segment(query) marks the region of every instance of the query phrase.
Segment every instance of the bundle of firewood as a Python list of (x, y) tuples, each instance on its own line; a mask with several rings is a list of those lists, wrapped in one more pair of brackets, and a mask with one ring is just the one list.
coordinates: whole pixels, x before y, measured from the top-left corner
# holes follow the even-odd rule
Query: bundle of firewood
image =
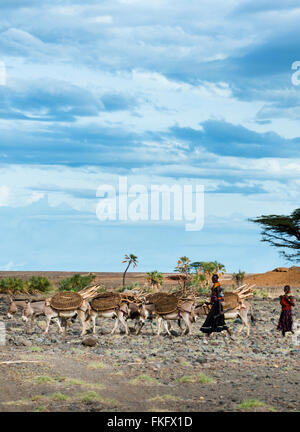
[(77, 292), (79, 293), (84, 300), (88, 300), (96, 296), (98, 292), (98, 290), (102, 287), (101, 284), (96, 284), (98, 285), (91, 286), (83, 289)]
[(237, 294), (239, 299), (240, 300), (242, 301), (247, 299), (251, 297), (253, 297), (253, 289), (255, 285), (247, 286), (249, 285), (245, 284), (233, 290), (233, 292)]

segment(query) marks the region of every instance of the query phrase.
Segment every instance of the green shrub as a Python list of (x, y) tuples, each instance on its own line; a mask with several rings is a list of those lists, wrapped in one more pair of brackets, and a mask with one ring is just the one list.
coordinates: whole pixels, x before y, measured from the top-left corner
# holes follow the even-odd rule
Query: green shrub
[(49, 279), (43, 276), (32, 276), (29, 281), (28, 283), (29, 287), (29, 291), (32, 292), (32, 293), (36, 291), (41, 292), (47, 292), (51, 289), (51, 285)]
[(133, 290), (139, 289), (139, 287), (140, 287), (138, 282), (135, 282), (130, 285), (118, 288), (117, 291), (122, 292), (130, 290), (130, 291)]
[(258, 289), (253, 291), (254, 296), (262, 298), (269, 298), (269, 294), (268, 291), (267, 291), (263, 289)]
[(59, 291), (72, 291), (76, 292), (81, 290), (87, 287), (96, 277), (96, 275), (92, 274), (87, 275), (83, 276), (79, 274), (76, 274), (72, 276), (72, 277), (61, 280), (59, 284)]
[(42, 276), (32, 276), (28, 282), (22, 279), (13, 277), (7, 277), (0, 280), (0, 293), (10, 293), (14, 294), (27, 293), (42, 292), (46, 292), (50, 290), (51, 286), (50, 281), (46, 277)]
[(193, 275), (191, 282), (191, 286), (196, 289), (198, 295), (204, 294), (208, 294), (210, 292), (210, 288), (208, 287), (206, 282), (206, 278), (204, 274), (198, 274), (200, 275), (195, 274), (197, 275)]
[(237, 273), (233, 273), (233, 279), (235, 279), (237, 286), (241, 286), (243, 283), (245, 275), (245, 271), (243, 271), (239, 270)]
[(3, 293), (10, 293), (14, 294), (21, 293), (27, 293), (29, 289), (29, 283), (19, 278), (15, 278), (7, 277), (6, 278), (0, 279), (0, 292)]

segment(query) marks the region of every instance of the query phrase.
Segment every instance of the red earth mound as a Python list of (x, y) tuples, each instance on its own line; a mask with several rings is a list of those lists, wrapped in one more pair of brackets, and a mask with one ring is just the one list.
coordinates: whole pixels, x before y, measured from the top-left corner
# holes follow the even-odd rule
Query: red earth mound
[(285, 285), (289, 285), (292, 287), (300, 287), (300, 267), (294, 266), (290, 268), (281, 267), (265, 273), (246, 276), (244, 282), (250, 284), (254, 284), (258, 287), (282, 287)]

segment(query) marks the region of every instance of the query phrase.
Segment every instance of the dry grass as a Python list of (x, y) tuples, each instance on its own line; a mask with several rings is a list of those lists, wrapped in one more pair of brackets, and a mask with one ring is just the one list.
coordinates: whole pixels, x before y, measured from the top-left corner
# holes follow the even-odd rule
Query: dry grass
[(89, 363), (87, 367), (91, 369), (105, 369), (107, 367), (104, 363), (100, 362), (91, 362), (93, 363)]

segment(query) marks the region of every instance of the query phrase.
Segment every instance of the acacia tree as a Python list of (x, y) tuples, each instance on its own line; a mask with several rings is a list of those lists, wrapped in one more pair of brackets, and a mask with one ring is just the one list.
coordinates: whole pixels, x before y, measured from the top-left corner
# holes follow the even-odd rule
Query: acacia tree
[(186, 291), (187, 286), (190, 282), (192, 277), (191, 272), (191, 261), (188, 257), (184, 256), (177, 261), (177, 265), (175, 269), (175, 271), (179, 273), (180, 275), (179, 279), (179, 283), (185, 295)]
[(205, 280), (206, 287), (208, 287), (210, 283), (212, 275), (216, 273), (217, 275), (223, 274), (226, 270), (224, 265), (216, 261), (211, 262), (207, 262), (201, 261), (199, 262), (194, 262), (190, 264), (191, 268), (195, 270), (196, 274), (200, 277), (200, 276), (204, 276), (205, 278), (204, 282)]
[(138, 263), (138, 257), (133, 254), (128, 254), (130, 255), (125, 254), (124, 261), (123, 259), (122, 263), (128, 263), (126, 268), (123, 274), (123, 289), (125, 286), (125, 282), (126, 274), (131, 264), (133, 267), (133, 268), (137, 267)]
[(261, 233), (263, 242), (268, 242), (271, 246), (278, 247), (282, 256), (289, 261), (300, 262), (300, 208), (298, 208), (289, 215), (264, 215), (249, 220), (262, 226), (262, 230)]

